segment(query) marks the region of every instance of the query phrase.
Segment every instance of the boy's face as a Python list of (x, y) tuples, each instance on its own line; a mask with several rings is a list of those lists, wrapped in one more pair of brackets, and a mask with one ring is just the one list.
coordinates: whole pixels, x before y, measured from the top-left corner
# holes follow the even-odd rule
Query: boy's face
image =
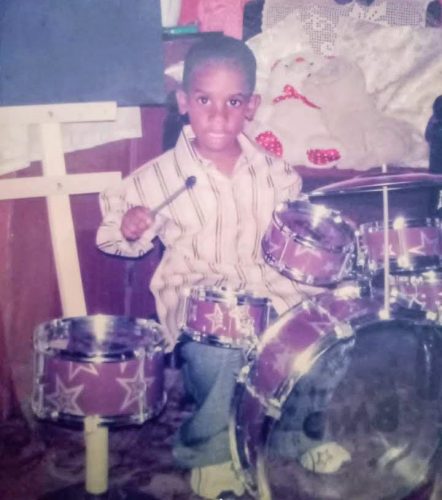
[(183, 114), (188, 113), (189, 120), (196, 137), (196, 145), (200, 153), (209, 159), (232, 156), (238, 154), (240, 150), (237, 138), (238, 134), (242, 132), (245, 119), (252, 119), (260, 101), (259, 95), (250, 95), (247, 85), (245, 76), (241, 70), (228, 63), (216, 63), (208, 62), (195, 69), (191, 77), (188, 89), (176, 91), (179, 110)]

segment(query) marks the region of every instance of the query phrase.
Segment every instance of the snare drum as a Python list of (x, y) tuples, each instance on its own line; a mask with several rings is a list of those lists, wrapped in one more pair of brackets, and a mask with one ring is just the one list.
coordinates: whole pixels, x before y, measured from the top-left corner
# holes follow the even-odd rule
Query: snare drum
[(271, 224), (267, 230), (262, 241), (262, 246), (264, 258), (267, 263), (289, 278), (309, 285), (318, 286), (330, 285), (338, 282), (348, 275), (353, 267), (356, 242), (354, 227), (337, 212), (327, 209), (320, 205), (315, 205), (301, 201), (283, 203), (274, 211)]
[[(363, 296), (357, 286), (350, 286), (319, 295), (288, 311), (266, 330), (256, 351), (256, 356), (240, 373), (232, 406), (230, 426), (231, 448), (235, 465), (249, 492), (259, 498), (274, 499), (343, 499), (404, 498), (427, 482), (434, 472), (435, 458), (439, 445), (439, 424), (441, 415), (442, 349), (442, 328), (416, 314), (415, 322), (409, 314), (405, 320), (393, 312), (390, 320), (381, 320), (379, 313), (383, 305), (382, 295)], [(429, 344), (433, 353), (428, 356)]]
[[(388, 231), (390, 268), (392, 272), (407, 270), (420, 271), (439, 266), (442, 252), (442, 229), (441, 219), (436, 218), (413, 219), (409, 220), (398, 217), (390, 222)], [(384, 268), (384, 224), (381, 222), (363, 223), (359, 229), (359, 248), (358, 263), (370, 274), (374, 274)]]
[(249, 348), (255, 345), (259, 336), (268, 327), (271, 310), (271, 299), (256, 296), (252, 293), (243, 291), (234, 291), (218, 287), (196, 287), (187, 293), (184, 306), (184, 318), (180, 328), (183, 335), (199, 342), (231, 348)]
[(32, 408), (38, 418), (69, 424), (81, 424), (87, 415), (97, 415), (101, 423), (113, 425), (141, 424), (159, 413), (165, 404), (164, 377), (164, 341), (159, 325), (151, 320), (102, 315), (56, 319), (39, 325), (34, 332), (34, 343), (35, 357)]

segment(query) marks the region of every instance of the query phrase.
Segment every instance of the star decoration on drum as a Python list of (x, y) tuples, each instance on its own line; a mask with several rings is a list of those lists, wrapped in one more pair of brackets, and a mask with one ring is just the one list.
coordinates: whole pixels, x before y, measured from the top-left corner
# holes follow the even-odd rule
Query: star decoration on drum
[(326, 272), (332, 271), (336, 268), (335, 263), (331, 261), (326, 261), (324, 265), (323, 263), (323, 267), (322, 265), (323, 270), (328, 271)]
[(309, 323), (313, 330), (315, 330), (318, 334), (321, 337), (327, 334), (330, 330), (331, 324), (330, 320), (324, 320), (312, 321)]
[(211, 323), (211, 331), (214, 332), (219, 329), (223, 329), (224, 327), (224, 316), (223, 312), (218, 304), (215, 304), (213, 309), (213, 313), (207, 314), (205, 316)]
[(148, 387), (152, 384), (154, 380), (152, 377), (148, 378), (144, 378), (144, 367), (141, 362), (139, 369), (135, 373), (134, 377), (130, 378), (117, 378), (116, 380), (124, 389), (126, 393), (125, 398), (120, 408), (122, 410), (127, 409), (133, 403), (140, 403), (140, 395), (145, 395)]
[(85, 384), (77, 385), (79, 386), (68, 387), (64, 385), (60, 377), (56, 374), (55, 383), (55, 392), (46, 395), (46, 399), (53, 405), (55, 410), (59, 412), (69, 413), (75, 415), (82, 415), (83, 412), (77, 403), (77, 399), (83, 390)]
[(408, 251), (410, 254), (419, 255), (425, 255), (424, 248), (425, 247), (421, 244), (410, 248)]
[[(397, 255), (396, 250), (391, 243), (389, 243), (388, 248), (388, 253), (390, 257), (393, 257)], [(380, 254), (383, 258), (384, 254), (383, 248), (382, 247)]]
[(272, 241), (270, 238), (266, 243), (268, 247), (267, 250), (270, 255), (276, 255), (280, 254), (280, 250), (282, 254), (283, 248), (286, 243), (285, 241)]
[(437, 255), (439, 251), (439, 238), (437, 235), (433, 238), (430, 236), (427, 237), (425, 233), (421, 231), (420, 236), (421, 244), (415, 247), (410, 248), (410, 253), (422, 255)]
[(92, 374), (90, 375), (98, 376), (98, 372), (96, 367), (97, 366), (92, 363), (69, 362), (68, 367), (69, 376), (69, 380), (71, 380), (75, 377), (82, 372)]
[(300, 321), (305, 321), (308, 329), (312, 328), (318, 335), (320, 337), (321, 337), (330, 332), (331, 329), (334, 322), (337, 322), (337, 319), (332, 316), (329, 311), (319, 306), (314, 303), (309, 303), (304, 313), (300, 313), (299, 316)]
[(306, 254), (311, 257), (313, 258), (320, 259), (321, 255), (319, 249), (314, 248), (306, 246), (297, 245), (294, 250), (293, 255), (296, 256), (301, 256)]
[(123, 374), (126, 370), (127, 366), (128, 368), (128, 363), (127, 361), (125, 362), (121, 362), (119, 363), (120, 373)]

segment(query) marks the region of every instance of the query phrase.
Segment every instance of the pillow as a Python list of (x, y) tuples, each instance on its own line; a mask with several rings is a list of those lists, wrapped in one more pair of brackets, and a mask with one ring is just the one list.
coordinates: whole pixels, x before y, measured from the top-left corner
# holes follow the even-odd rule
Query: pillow
[(295, 12), (284, 19), (276, 25), (250, 39), (246, 43), (254, 53), (257, 61), (257, 93), (263, 93), (266, 89), (267, 83), (272, 67), (277, 61), (297, 52), (311, 52), (312, 50), (308, 36), (304, 29), (297, 13)]
[(421, 28), (405, 26), (386, 27), (376, 24), (349, 18), (343, 18), (339, 21), (338, 36), (335, 46), (336, 54), (356, 62), (364, 72), (368, 91), (374, 95), (379, 110), (390, 116), (407, 121), (423, 134), (432, 113), (432, 106), (435, 99), (442, 91), (442, 30), (438, 28)]

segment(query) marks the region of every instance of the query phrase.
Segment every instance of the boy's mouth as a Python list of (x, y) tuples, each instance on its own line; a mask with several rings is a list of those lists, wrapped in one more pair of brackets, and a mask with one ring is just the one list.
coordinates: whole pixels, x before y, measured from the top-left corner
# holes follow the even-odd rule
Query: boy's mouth
[(223, 132), (210, 132), (206, 135), (210, 138), (215, 140), (219, 140), (225, 138), (227, 134)]

